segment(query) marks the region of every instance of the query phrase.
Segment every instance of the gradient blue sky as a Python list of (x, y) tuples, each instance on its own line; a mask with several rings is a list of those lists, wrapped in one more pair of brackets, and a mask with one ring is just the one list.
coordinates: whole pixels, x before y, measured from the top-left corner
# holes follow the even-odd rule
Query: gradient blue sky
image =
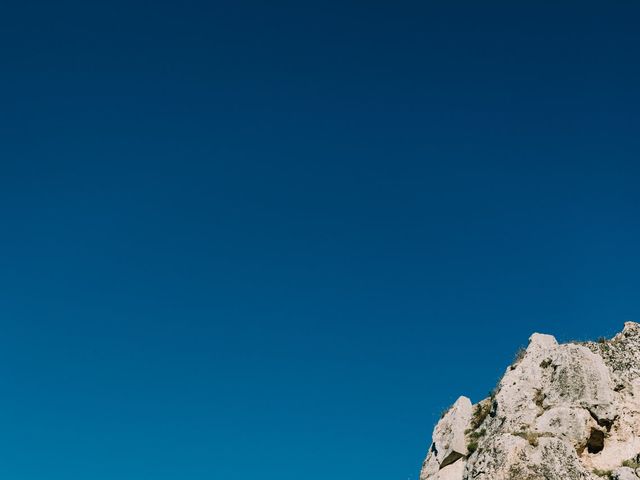
[(415, 479), (438, 414), (461, 393), (481, 400), (533, 330), (552, 333), (562, 340), (614, 334), (625, 320), (640, 319), (639, 5), (635, 2), (386, 2), (112, 1), (5, 2), (0, 17), (0, 214), (2, 219), (0, 281), (0, 477), (13, 480), (182, 480)]

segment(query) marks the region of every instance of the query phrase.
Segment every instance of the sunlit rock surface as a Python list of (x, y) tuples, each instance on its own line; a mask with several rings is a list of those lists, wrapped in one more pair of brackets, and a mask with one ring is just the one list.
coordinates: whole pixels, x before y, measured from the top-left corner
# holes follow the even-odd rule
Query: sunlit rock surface
[(506, 371), (491, 397), (473, 406), (468, 398), (461, 396), (444, 415), (434, 429), (433, 440), (421, 471), (420, 480), (596, 480), (601, 479), (640, 480), (640, 324), (627, 321), (623, 331), (611, 339), (601, 339), (596, 342), (574, 342), (560, 345), (551, 335), (533, 334), (527, 348)]

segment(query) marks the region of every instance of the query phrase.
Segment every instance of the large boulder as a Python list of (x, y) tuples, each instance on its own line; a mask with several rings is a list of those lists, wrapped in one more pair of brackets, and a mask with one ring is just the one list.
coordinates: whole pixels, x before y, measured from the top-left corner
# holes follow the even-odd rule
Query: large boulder
[(551, 366), (552, 373), (549, 385), (545, 386), (545, 406), (563, 405), (586, 408), (599, 421), (606, 424), (613, 422), (616, 415), (614, 400), (614, 393), (609, 371), (602, 358), (583, 346), (569, 344), (557, 349), (551, 360)]
[(442, 480), (461, 480), (456, 472), (461, 472), (460, 467), (445, 469), (455, 463), (465, 458), (468, 452), (466, 434), (472, 415), (472, 404), (469, 398), (461, 396), (443, 416), (433, 432), (433, 442), (430, 448), (428, 456), (423, 465), (421, 478), (426, 478)]

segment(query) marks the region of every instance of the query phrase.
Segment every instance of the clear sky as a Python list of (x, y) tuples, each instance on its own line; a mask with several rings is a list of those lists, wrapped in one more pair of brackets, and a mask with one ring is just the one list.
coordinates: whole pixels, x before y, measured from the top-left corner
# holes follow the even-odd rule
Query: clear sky
[(533, 330), (554, 334), (561, 340), (612, 335), (628, 320), (640, 320), (640, 61), (640, 5), (636, 2), (411, 2), (89, 1), (5, 1), (0, 18), (0, 477), (13, 480), (296, 480), (415, 480), (438, 414), (461, 393), (481, 400)]

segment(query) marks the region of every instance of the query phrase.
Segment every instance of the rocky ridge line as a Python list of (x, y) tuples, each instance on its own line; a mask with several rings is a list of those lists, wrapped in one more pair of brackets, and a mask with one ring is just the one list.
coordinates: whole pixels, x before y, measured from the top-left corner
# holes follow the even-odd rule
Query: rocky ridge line
[(623, 331), (612, 338), (589, 342), (559, 344), (553, 336), (535, 333), (531, 336), (528, 347), (506, 371), (492, 395), (474, 405), (467, 397), (461, 396), (443, 416), (434, 429), (432, 443), (422, 467), (420, 480), (600, 480), (604, 478), (615, 480), (640, 480), (640, 323), (626, 322)]

